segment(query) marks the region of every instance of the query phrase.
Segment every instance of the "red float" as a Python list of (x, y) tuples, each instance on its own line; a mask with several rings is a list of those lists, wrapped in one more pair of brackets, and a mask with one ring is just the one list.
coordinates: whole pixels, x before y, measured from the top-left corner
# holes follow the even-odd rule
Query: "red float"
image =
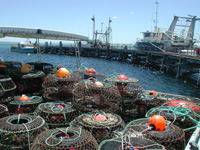
[(120, 74), (122, 75), (119, 75), (118, 79), (121, 80), (127, 80), (128, 79), (124, 74)]
[(149, 121), (148, 125), (153, 128), (151, 129), (157, 131), (161, 131), (165, 130), (166, 124), (166, 120), (164, 119), (165, 118), (159, 115), (155, 115), (153, 116), (149, 119)]
[(164, 103), (168, 106), (175, 107), (181, 107), (182, 105), (182, 107), (191, 109), (195, 112), (196, 112), (200, 110), (200, 107), (197, 105), (191, 102), (180, 100), (173, 99), (168, 101), (167, 101)]

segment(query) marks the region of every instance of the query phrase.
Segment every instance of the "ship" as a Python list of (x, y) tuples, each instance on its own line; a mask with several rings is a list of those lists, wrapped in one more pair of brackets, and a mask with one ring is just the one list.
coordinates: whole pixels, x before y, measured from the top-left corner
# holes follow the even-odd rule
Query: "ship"
[[(138, 39), (134, 45), (134, 48), (138, 50), (157, 51), (168, 51), (177, 52), (183, 50), (189, 50), (194, 49), (194, 45), (197, 41), (197, 39), (194, 39), (195, 24), (197, 20), (200, 20), (200, 18), (196, 18), (198, 17), (196, 16), (189, 15), (189, 17), (184, 17), (174, 16), (174, 18), (168, 30), (163, 30), (157, 26), (157, 14), (158, 12), (156, 10), (156, 17), (154, 31), (150, 31), (142, 32), (143, 36), (143, 39)], [(156, 0), (156, 5), (158, 5), (158, 3)]]

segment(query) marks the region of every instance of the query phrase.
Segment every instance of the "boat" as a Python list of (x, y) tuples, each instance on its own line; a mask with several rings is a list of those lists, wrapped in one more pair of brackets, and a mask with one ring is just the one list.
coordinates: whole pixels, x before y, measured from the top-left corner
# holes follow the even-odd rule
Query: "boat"
[[(187, 50), (194, 49), (194, 43), (198, 42), (196, 41), (198, 40), (194, 39), (195, 22), (200, 19), (195, 17), (197, 16), (184, 17), (174, 16), (174, 18), (168, 30), (164, 30), (158, 27), (157, 24), (157, 14), (156, 17), (154, 31), (151, 31), (147, 30), (146, 32), (142, 32), (143, 35), (143, 39), (138, 39), (134, 45), (134, 48), (137, 50), (157, 51), (165, 51), (178, 52), (181, 50)], [(158, 13), (156, 10), (156, 14)]]
[(11, 48), (11, 52), (28, 53), (35, 53), (36, 51), (36, 46), (35, 48), (34, 44), (29, 41), (24, 41), (26, 42), (19, 42), (18, 45), (12, 45)]

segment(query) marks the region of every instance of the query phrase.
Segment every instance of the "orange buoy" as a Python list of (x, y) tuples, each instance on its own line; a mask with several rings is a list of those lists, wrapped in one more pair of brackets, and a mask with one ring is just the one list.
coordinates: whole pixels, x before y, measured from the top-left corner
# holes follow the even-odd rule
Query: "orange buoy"
[(103, 121), (107, 120), (106, 116), (104, 114), (98, 113), (100, 114), (97, 114), (94, 118), (95, 121)]
[(32, 72), (32, 68), (30, 64), (25, 64), (23, 65), (22, 65), (20, 70), (21, 70), (22, 73), (28, 73)]
[(0, 65), (0, 68), (6, 68), (8, 66), (4, 65)]
[(153, 90), (152, 90), (148, 92), (148, 95), (157, 95), (157, 92)]
[(120, 74), (122, 75), (119, 75), (118, 79), (121, 80), (127, 80), (128, 79), (124, 74)]
[(174, 107), (178, 106), (176, 107), (181, 107), (182, 105), (182, 107), (191, 109), (191, 107), (193, 111), (196, 112), (200, 110), (200, 107), (197, 105), (191, 102), (180, 100), (173, 99), (168, 101), (167, 101), (164, 103), (168, 106)]
[(57, 76), (61, 78), (65, 78), (70, 77), (69, 70), (65, 68), (60, 68), (57, 72)]
[(152, 126), (152, 130), (158, 131), (162, 131), (165, 130), (166, 124), (166, 120), (164, 119), (165, 118), (160, 115), (155, 115), (153, 116), (149, 119), (148, 124), (151, 128)]
[(30, 100), (30, 98), (23, 94), (22, 95), (19, 99), (19, 100), (23, 100), (26, 101)]
[(96, 73), (96, 70), (92, 68), (90, 68), (85, 72), (90, 73)]
[(94, 82), (94, 85), (99, 86), (103, 86), (103, 83), (102, 83), (98, 81)]

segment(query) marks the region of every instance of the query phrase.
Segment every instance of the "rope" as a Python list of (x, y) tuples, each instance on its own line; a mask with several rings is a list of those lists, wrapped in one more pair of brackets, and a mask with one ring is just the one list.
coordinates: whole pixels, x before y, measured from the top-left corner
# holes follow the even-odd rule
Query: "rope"
[(27, 131), (28, 136), (27, 134), (28, 138), (28, 142), (29, 150), (31, 149), (30, 138), (29, 131), (26, 125), (26, 124), (23, 123), (23, 124), (25, 127)]

